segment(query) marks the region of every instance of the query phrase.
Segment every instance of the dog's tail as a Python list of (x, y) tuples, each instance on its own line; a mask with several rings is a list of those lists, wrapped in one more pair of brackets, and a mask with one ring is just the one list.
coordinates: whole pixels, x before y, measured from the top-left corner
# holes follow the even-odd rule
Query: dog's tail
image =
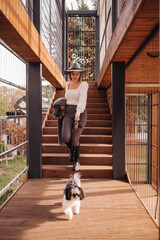
[(76, 183), (78, 186), (79, 187), (81, 187), (81, 180), (80, 182), (81, 175), (78, 171), (77, 173), (73, 174), (73, 179)]

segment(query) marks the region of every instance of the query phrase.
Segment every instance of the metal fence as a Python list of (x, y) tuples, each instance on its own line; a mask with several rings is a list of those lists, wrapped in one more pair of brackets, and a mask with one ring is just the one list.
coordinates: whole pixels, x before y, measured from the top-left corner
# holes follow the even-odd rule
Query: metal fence
[[(127, 70), (126, 74), (132, 83), (126, 83), (126, 100), (126, 165), (130, 181), (138, 196), (151, 216), (158, 225), (159, 217), (159, 213), (158, 174), (159, 170), (158, 157), (159, 148), (158, 144), (158, 134), (159, 122), (158, 118), (159, 110), (158, 98), (159, 64), (159, 58), (157, 54), (154, 54), (158, 51), (158, 35), (152, 41), (148, 43), (142, 53), (140, 53), (136, 60)], [(145, 72), (147, 68), (151, 70), (146, 79)], [(148, 53), (152, 53), (149, 57)], [(139, 77), (141, 77), (141, 81), (139, 81)]]
[[(41, 0), (41, 37), (46, 47), (57, 65), (62, 72), (62, 0), (55, 1), (51, 0)], [(20, 0), (28, 14), (31, 20), (33, 21), (33, 0)]]
[(87, 73), (83, 75), (83, 80), (90, 81), (95, 81), (96, 63), (96, 20), (95, 15), (92, 15), (89, 10), (88, 13), (84, 14), (79, 11), (77, 11), (77, 15), (74, 11), (69, 11), (67, 14), (67, 24), (68, 28), (67, 32), (68, 38), (67, 37), (68, 61), (68, 66), (70, 66), (73, 62), (77, 62), (80, 63), (81, 67), (85, 69), (87, 69)]
[(15, 55), (0, 41), (0, 106), (0, 207), (3, 203), (24, 181), (27, 169), (27, 148), (26, 125), (27, 120), (26, 109), (26, 94), (27, 90), (26, 83), (26, 64), (23, 62)]
[[(105, 0), (99, 0), (98, 2), (98, 6), (97, 13), (99, 17), (99, 35), (100, 33), (99, 39), (99, 43), (100, 61), (100, 68), (102, 67), (103, 61), (111, 39), (113, 30), (115, 30), (113, 28), (115, 27), (119, 17), (124, 7), (127, 0)], [(114, 24), (113, 23), (113, 19), (111, 18), (114, 18)], [(114, 11), (114, 14), (111, 12)]]
[[(63, 22), (62, 15), (62, 0), (55, 1), (49, 0), (41, 0), (41, 37), (48, 51), (61, 71), (62, 73), (62, 20)], [(53, 93), (56, 89), (47, 81), (42, 77), (42, 112), (43, 120), (45, 116), (50, 105), (50, 102), (52, 98)], [(33, 20), (33, 0), (20, 0), (22, 4), (27, 12), (32, 22)]]
[(111, 11), (112, 5), (112, 1), (110, 0), (102, 1), (104, 0), (99, 0), (98, 8), (99, 22), (99, 32), (100, 36), (99, 43), (100, 50), (99, 48), (100, 56), (100, 69), (102, 66), (105, 55), (107, 49), (112, 35), (112, 16)]

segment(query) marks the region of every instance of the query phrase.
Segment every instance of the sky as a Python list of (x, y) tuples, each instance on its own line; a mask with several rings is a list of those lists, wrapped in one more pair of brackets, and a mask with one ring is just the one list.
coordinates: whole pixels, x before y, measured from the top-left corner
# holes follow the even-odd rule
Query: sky
[[(73, 5), (74, 6), (76, 7), (77, 6), (76, 1), (77, 0), (66, 0), (66, 7), (67, 5), (70, 10), (71, 8), (71, 1)], [(89, 7), (91, 11), (92, 9), (92, 0), (85, 0), (85, 4), (86, 2)]]

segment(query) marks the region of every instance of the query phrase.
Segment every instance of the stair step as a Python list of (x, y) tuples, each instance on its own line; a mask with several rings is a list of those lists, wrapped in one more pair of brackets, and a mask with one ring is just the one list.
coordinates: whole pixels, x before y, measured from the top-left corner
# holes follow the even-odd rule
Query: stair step
[[(84, 135), (112, 135), (112, 128), (110, 127), (85, 127), (82, 133)], [(57, 134), (57, 127), (44, 127), (43, 130), (43, 134)]]
[[(80, 156), (80, 164), (85, 165), (112, 165), (112, 154), (87, 154), (81, 153)], [(43, 164), (56, 165), (56, 164), (63, 165), (70, 165), (71, 163), (69, 160), (69, 153), (43, 153), (42, 156), (42, 160)]]
[[(112, 115), (110, 114), (87, 114), (87, 119), (90, 120), (111, 120), (112, 119)], [(53, 114), (49, 114), (48, 116), (48, 120), (55, 120), (55, 117), (54, 119)]]
[[(80, 152), (83, 153), (94, 153), (99, 154), (112, 154), (112, 144), (81, 144), (80, 148)], [(66, 147), (60, 146), (59, 144), (55, 143), (42, 143), (42, 153), (64, 153), (69, 152), (69, 149)]]
[(108, 108), (108, 105), (107, 98), (87, 98), (87, 104), (90, 103), (106, 103)]
[[(80, 143), (99, 143), (112, 144), (112, 135), (81, 135), (80, 139)], [(51, 135), (51, 134), (49, 135), (45, 134), (47, 135), (42, 135), (42, 143), (58, 143), (58, 136), (56, 134)]]
[(87, 114), (87, 119), (90, 120), (112, 120), (112, 115), (110, 114)]
[[(82, 177), (87, 178), (112, 178), (112, 116), (110, 112), (108, 101), (105, 89), (98, 89), (96, 80), (93, 82), (88, 82), (89, 86), (87, 102), (87, 122), (85, 127), (80, 138), (80, 170)], [(53, 103), (56, 99), (65, 95), (65, 90), (57, 90), (55, 97), (52, 101), (50, 112), (47, 117), (43, 130), (42, 141), (42, 163), (43, 161), (42, 169), (43, 177), (55, 177), (66, 178), (73, 173), (72, 170), (72, 164), (69, 160), (69, 150), (67, 147), (63, 147), (58, 144), (57, 125), (57, 118), (53, 118)]]
[[(80, 168), (81, 169), (77, 172), (80, 172), (82, 176), (82, 178), (112, 178), (112, 167), (110, 166), (94, 166), (88, 165), (90, 166), (85, 165), (81, 165)], [(68, 178), (72, 173), (73, 175), (72, 166), (73, 165), (67, 165), (69, 166), (63, 165), (42, 165), (42, 173), (43, 177), (51, 177), (64, 178)]]
[(93, 109), (98, 108), (109, 108), (109, 106), (107, 102), (100, 103), (96, 103), (94, 102), (92, 103), (88, 103), (87, 105), (87, 109), (90, 108), (95, 108)]
[[(112, 121), (110, 120), (93, 120), (95, 121), (91, 120), (87, 120), (86, 127), (112, 127)], [(57, 127), (57, 120), (46, 120), (45, 125), (47, 127)]]
[(95, 114), (93, 113), (98, 114), (110, 114), (110, 109), (108, 108), (87, 108), (87, 113), (90, 114)]

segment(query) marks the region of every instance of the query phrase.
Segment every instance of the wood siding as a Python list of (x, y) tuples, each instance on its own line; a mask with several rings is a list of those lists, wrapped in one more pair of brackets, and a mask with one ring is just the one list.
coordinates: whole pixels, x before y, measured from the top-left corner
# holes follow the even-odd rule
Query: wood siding
[[(118, 21), (114, 32), (111, 39), (108, 49), (106, 53), (100, 73), (98, 79), (98, 87), (103, 88), (103, 87), (107, 88), (111, 83), (111, 61), (123, 61), (127, 64), (132, 57), (143, 43), (154, 28), (158, 24), (159, 20), (159, 1), (154, 1), (148, 0), (144, 1), (140, 1), (129, 0), (131, 1), (126, 1)], [(127, 69), (126, 74), (126, 82), (134, 82), (137, 78), (137, 74), (136, 76), (137, 71), (133, 74), (136, 65), (136, 71), (138, 68), (138, 81), (143, 83), (145, 78), (145, 83), (149, 79), (145, 77), (149, 75), (152, 65), (149, 61), (151, 61), (145, 53), (143, 56), (143, 63), (141, 66), (137, 60), (134, 65)], [(129, 88), (129, 85), (126, 89), (126, 92), (134, 92), (137, 88), (137, 86), (133, 88)], [(151, 89), (145, 87), (141, 87), (140, 91), (151, 92)], [(155, 75), (152, 79), (156, 79), (159, 73), (157, 68)], [(144, 70), (143, 66), (144, 64), (144, 60), (147, 66)], [(158, 38), (157, 41), (158, 44)], [(157, 49), (154, 50), (157, 51)]]
[(57, 66), (46, 48), (40, 36), (32, 22), (29, 17), (24, 8), (19, 0), (11, 0), (13, 1), (5, 0), (0, 0), (0, 38), (14, 51), (26, 62), (42, 62), (42, 76), (57, 88), (63, 88), (65, 84), (65, 80)]

